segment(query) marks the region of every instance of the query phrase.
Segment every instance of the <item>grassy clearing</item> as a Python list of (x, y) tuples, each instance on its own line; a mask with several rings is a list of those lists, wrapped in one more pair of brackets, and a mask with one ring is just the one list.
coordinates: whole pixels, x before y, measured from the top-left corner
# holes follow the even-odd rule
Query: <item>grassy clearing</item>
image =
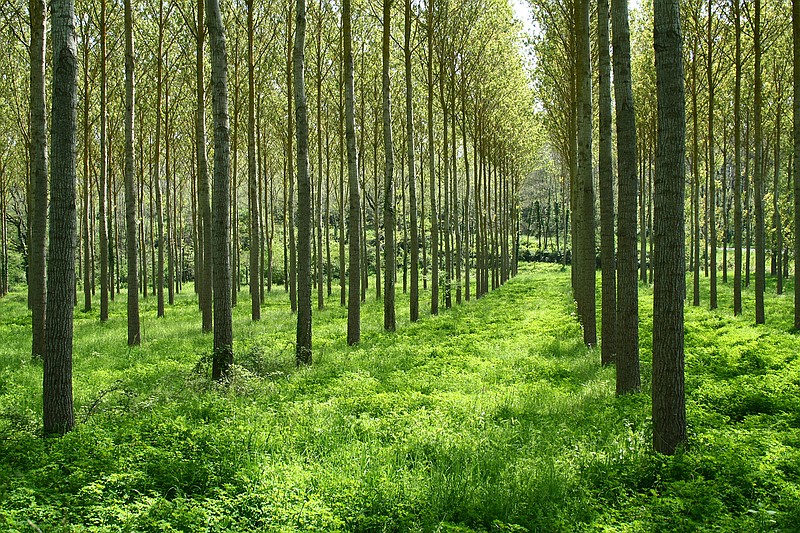
[(114, 303), (109, 323), (100, 326), (96, 313), (76, 313), (75, 390), (78, 429), (62, 439), (40, 439), (41, 365), (29, 359), (30, 319), (21, 293), (0, 302), (0, 530), (99, 531), (578, 531), (798, 530), (800, 522), (800, 346), (791, 326), (791, 297), (768, 297), (768, 325), (754, 328), (751, 316), (733, 319), (723, 293), (720, 312), (687, 307), (687, 388), (691, 443), (687, 452), (671, 459), (650, 453), (649, 399), (650, 289), (641, 289), (644, 394), (615, 399), (613, 369), (599, 366), (599, 353), (583, 348), (579, 328), (570, 316), (569, 275), (552, 266), (536, 265), (487, 297), (410, 325), (405, 297), (398, 298), (398, 333), (382, 332), (382, 305), (370, 295), (364, 307), (362, 345), (352, 348), (345, 345), (346, 315), (335, 295), (314, 318), (315, 365), (297, 370), (293, 363), (294, 320), (281, 290), (267, 298), (261, 324), (251, 324), (243, 303), (235, 311), (237, 369), (228, 387), (220, 388), (207, 379), (211, 337), (200, 335), (196, 300), (188, 292), (167, 310), (167, 320), (156, 320), (152, 298), (143, 307), (143, 346), (129, 351), (124, 345), (124, 301)]

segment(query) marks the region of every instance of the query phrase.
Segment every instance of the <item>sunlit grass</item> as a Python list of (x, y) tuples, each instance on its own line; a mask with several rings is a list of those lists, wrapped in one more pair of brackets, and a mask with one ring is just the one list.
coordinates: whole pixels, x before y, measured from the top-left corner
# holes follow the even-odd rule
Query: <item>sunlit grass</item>
[[(41, 440), (41, 364), (29, 359), (30, 321), (21, 292), (0, 301), (0, 496), (0, 530), (42, 530), (219, 531), (291, 530), (346, 531), (538, 531), (791, 530), (800, 522), (800, 367), (796, 355), (800, 344), (791, 329), (791, 298), (768, 296), (768, 325), (754, 328), (751, 314), (732, 318), (726, 288), (720, 285), (720, 310), (687, 307), (687, 395), (691, 441), (687, 451), (671, 459), (650, 453), (649, 393), (652, 291), (640, 287), (643, 394), (615, 398), (613, 368), (600, 367), (598, 351), (584, 348), (570, 298), (569, 273), (553, 265), (527, 265), (520, 276), (485, 298), (409, 323), (407, 297), (398, 291), (398, 332), (382, 331), (382, 307), (371, 288), (362, 312), (362, 344), (346, 346), (346, 311), (339, 307), (336, 286), (323, 311), (314, 310), (314, 366), (296, 369), (293, 357), (294, 321), (282, 286), (266, 298), (261, 323), (250, 322), (246, 290), (241, 293), (234, 317), (236, 364), (231, 382), (223, 388), (209, 382), (208, 362), (212, 336), (201, 334), (197, 303), (189, 284), (163, 319), (156, 319), (154, 298), (142, 302), (143, 345), (130, 350), (125, 345), (124, 293), (116, 298), (108, 324), (99, 324), (97, 312), (76, 312), (75, 371), (76, 431), (59, 440)], [(746, 291), (745, 306), (752, 305), (752, 293)]]

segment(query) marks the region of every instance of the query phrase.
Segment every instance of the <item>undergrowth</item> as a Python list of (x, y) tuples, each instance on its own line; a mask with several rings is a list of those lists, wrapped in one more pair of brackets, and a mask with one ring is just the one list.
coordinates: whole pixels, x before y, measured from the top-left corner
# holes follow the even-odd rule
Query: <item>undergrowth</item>
[(370, 292), (362, 313), (362, 343), (354, 348), (345, 344), (346, 311), (339, 307), (336, 290), (323, 311), (314, 311), (314, 366), (297, 369), (293, 358), (294, 320), (281, 287), (266, 299), (260, 324), (249, 322), (249, 305), (239, 304), (234, 315), (236, 364), (228, 384), (216, 385), (209, 378), (210, 335), (201, 335), (196, 300), (188, 284), (164, 319), (155, 319), (154, 299), (142, 302), (143, 345), (131, 350), (125, 346), (124, 294), (112, 305), (109, 323), (99, 324), (97, 312), (76, 313), (74, 370), (77, 429), (61, 439), (41, 439), (41, 363), (30, 359), (30, 319), (22, 292), (0, 300), (0, 531), (26, 531), (800, 531), (800, 343), (791, 328), (792, 299), (788, 296), (767, 296), (767, 326), (754, 327), (751, 315), (733, 318), (723, 285), (719, 311), (687, 307), (686, 345), (689, 446), (673, 458), (652, 453), (649, 402), (652, 291), (640, 287), (643, 393), (616, 399), (613, 368), (600, 367), (598, 351), (584, 348), (570, 299), (569, 274), (552, 265), (531, 265), (505, 286), (482, 299), (409, 323), (406, 296), (398, 295), (398, 332), (382, 332), (381, 305)]

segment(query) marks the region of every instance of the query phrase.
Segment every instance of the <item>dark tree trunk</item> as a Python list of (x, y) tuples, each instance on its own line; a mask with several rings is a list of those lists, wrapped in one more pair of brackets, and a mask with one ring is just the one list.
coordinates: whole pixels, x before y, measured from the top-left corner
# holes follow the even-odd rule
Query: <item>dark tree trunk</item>
[(250, 276), (249, 282), (251, 299), (251, 319), (257, 322), (261, 317), (261, 260), (260, 256), (261, 246), (258, 179), (258, 167), (256, 159), (256, 140), (255, 129), (256, 125), (255, 108), (255, 84), (253, 0), (247, 0), (248, 50), (248, 182), (250, 203), (249, 207), (250, 231), (250, 250), (249, 254)]
[(101, 90), (100, 113), (100, 181), (98, 189), (99, 205), (100, 289), (100, 322), (108, 321), (109, 291), (109, 262), (108, 223), (107, 204), (110, 200), (107, 183), (108, 179), (108, 159), (109, 159), (107, 142), (108, 138), (107, 131), (107, 86), (106, 63), (107, 53), (106, 0), (101, 0), (100, 42), (101, 54), (100, 60), (101, 68), (100, 86)]
[(385, 240), (384, 248), (385, 254), (384, 269), (384, 329), (388, 331), (394, 331), (396, 326), (395, 313), (395, 287), (396, 265), (395, 240), (396, 218), (394, 192), (394, 159), (393, 150), (390, 93), (390, 78), (391, 10), (392, 0), (383, 0), (382, 76), (383, 131), (385, 159), (384, 194), (383, 209)]
[(45, 335), (46, 323), (46, 290), (45, 267), (48, 202), (48, 174), (45, 98), (45, 27), (46, 13), (44, 0), (30, 0), (30, 27), (31, 31), (30, 58), (30, 174), (31, 202), (30, 245), (28, 253), (29, 269), (28, 281), (29, 293), (29, 304), (32, 310), (32, 354), (35, 358), (44, 356), (46, 347)]
[(127, 342), (129, 346), (139, 345), (141, 340), (140, 331), (138, 281), (138, 235), (136, 213), (137, 195), (135, 179), (134, 144), (134, 120), (135, 96), (133, 22), (131, 0), (125, 0), (124, 9), (125, 43), (125, 157), (124, 170), (126, 217), (127, 283), (128, 288), (127, 297), (127, 311), (128, 333)]
[(578, 82), (577, 86), (578, 116), (578, 139), (577, 216), (575, 221), (577, 242), (576, 247), (577, 288), (576, 292), (579, 316), (582, 324), (584, 341), (587, 346), (596, 346), (596, 321), (595, 282), (596, 277), (594, 196), (592, 172), (592, 115), (591, 70), (589, 19), (589, 0), (579, 0), (576, 25), (578, 34)]
[(433, 46), (434, 24), (434, 0), (430, 0), (427, 10), (427, 87), (428, 91), (427, 98), (428, 151), (429, 165), (430, 199), (430, 213), (431, 225), (430, 229), (431, 241), (431, 256), (430, 260), (431, 272), (431, 315), (438, 315), (438, 305), (439, 301), (438, 288), (439, 263), (438, 254), (438, 214), (436, 198), (436, 180), (435, 147), (433, 108)]
[(706, 37), (707, 55), (708, 122), (707, 127), (708, 159), (708, 179), (709, 183), (707, 200), (710, 204), (709, 212), (710, 216), (709, 224), (710, 234), (710, 269), (709, 292), (709, 308), (712, 310), (717, 308), (717, 249), (718, 244), (716, 211), (717, 207), (716, 178), (715, 144), (714, 133), (715, 91), (714, 67), (713, 56), (714, 43), (712, 31), (713, 15), (713, 0), (708, 0), (707, 33)]
[(741, 293), (742, 289), (742, 204), (741, 191), (742, 187), (741, 164), (741, 35), (741, 18), (739, 0), (732, 0), (734, 13), (735, 60), (734, 110), (733, 114), (734, 130), (734, 292), (733, 297), (734, 315), (740, 315), (742, 311)]
[(52, 190), (52, 200), (49, 213), (49, 244), (47, 262), (47, 297), (50, 304), (51, 318), (45, 331), (43, 383), (43, 417), (45, 434), (63, 435), (74, 427), (72, 387), (73, 319), (73, 304), (75, 292), (75, 276), (74, 261), (76, 232), (75, 221), (77, 73), (77, 50), (74, 29), (75, 24), (73, 0), (52, 0), (51, 5), (53, 60), (53, 81), (50, 167), (50, 182)]
[(612, 149), (612, 123), (610, 45), (609, 38), (609, 0), (597, 0), (599, 63), (599, 192), (600, 198), (602, 299), (601, 304), (602, 329), (601, 334), (601, 361), (605, 366), (615, 361), (616, 348), (615, 338), (617, 326), (616, 281), (616, 269), (614, 231), (614, 195)]
[(298, 189), (297, 224), (298, 228), (297, 239), (297, 312), (296, 358), (297, 365), (307, 365), (312, 363), (312, 314), (311, 293), (312, 289), (311, 266), (311, 218), (312, 214), (311, 199), (311, 182), (308, 169), (308, 129), (304, 74), (304, 51), (306, 24), (306, 7), (305, 0), (296, 0), (296, 27), (293, 52), (294, 96), (296, 124), (297, 154), (297, 185)]
[(196, 147), (198, 171), (198, 201), (200, 205), (200, 215), (202, 231), (198, 233), (202, 236), (202, 268), (200, 278), (199, 300), (202, 316), (202, 332), (211, 332), (213, 328), (213, 274), (214, 264), (213, 260), (214, 248), (212, 241), (212, 219), (210, 199), (210, 188), (206, 149), (205, 94), (204, 67), (205, 12), (204, 0), (198, 0), (197, 6), (196, 47), (196, 68), (197, 72), (196, 89), (197, 104), (195, 121), (196, 133)]
[[(84, 312), (89, 312), (92, 308), (91, 270), (92, 266), (90, 220), (92, 216), (90, 208), (91, 188), (90, 172), (89, 127), (90, 90), (89, 81), (89, 38), (87, 29), (84, 34), (83, 67), (84, 95), (83, 118), (83, 201), (82, 209), (83, 229), (83, 274)], [(5, 214), (3, 214), (0, 224), (5, 224)]]
[(761, 65), (762, 55), (761, 28), (761, 0), (755, 0), (754, 5), (755, 16), (754, 27), (754, 131), (755, 154), (753, 178), (753, 189), (755, 213), (755, 324), (763, 324), (765, 320), (764, 300), (765, 286), (765, 251), (766, 247), (765, 236), (764, 191), (764, 170), (762, 166), (763, 152), (762, 117), (762, 69)]
[(617, 292), (617, 338), (621, 341), (616, 344), (617, 395), (640, 390), (640, 378), (638, 334), (638, 305), (636, 204), (638, 191), (637, 140), (630, 57), (630, 33), (628, 19), (627, 1), (622, 0), (612, 0), (612, 22), (614, 61), (614, 75), (616, 110), (618, 171), (618, 213)]
[[(800, 228), (800, 172), (797, 171), (800, 167), (800, 0), (792, 0), (793, 55), (793, 123), (794, 127), (793, 140), (794, 153), (793, 158), (793, 214), (795, 228)], [(800, 329), (800, 240), (795, 235), (794, 246), (795, 267), (794, 272), (794, 329)]]
[(360, 285), (361, 281), (360, 262), (360, 196), (355, 136), (354, 85), (354, 66), (352, 48), (351, 13), (350, 0), (343, 0), (342, 9), (342, 15), (344, 58), (345, 100), (346, 145), (349, 191), (349, 216), (348, 221), (349, 255), (349, 280), (347, 341), (350, 346), (360, 342)]
[(653, 435), (655, 451), (666, 454), (673, 454), (678, 446), (686, 441), (686, 421), (684, 387), (684, 318), (683, 298), (685, 293), (684, 232), (685, 126), (683, 61), (679, 12), (679, 2), (675, 0), (656, 0), (654, 7), (654, 41), (655, 45), (658, 106), (658, 135), (654, 199), (655, 207), (654, 283), (653, 334)]
[(232, 323), (231, 278), (229, 248), (230, 216), (230, 184), (229, 171), (230, 143), (227, 76), (227, 63), (225, 34), (218, 0), (206, 0), (206, 20), (211, 50), (211, 72), (212, 104), (214, 128), (214, 177), (212, 214), (212, 235), (214, 251), (213, 258), (214, 340), (212, 379), (220, 381), (226, 378), (233, 360), (233, 342)]

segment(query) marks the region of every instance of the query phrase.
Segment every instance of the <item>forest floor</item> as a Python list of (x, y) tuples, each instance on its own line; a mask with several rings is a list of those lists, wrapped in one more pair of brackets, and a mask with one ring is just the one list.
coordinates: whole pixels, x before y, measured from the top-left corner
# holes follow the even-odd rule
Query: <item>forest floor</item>
[(124, 293), (112, 306), (109, 323), (99, 325), (97, 312), (76, 312), (74, 380), (77, 428), (62, 439), (41, 439), (41, 363), (30, 359), (30, 317), (20, 291), (0, 301), (0, 531), (676, 531), (800, 531), (800, 339), (792, 329), (792, 294), (767, 296), (767, 326), (753, 327), (752, 292), (745, 292), (745, 316), (734, 318), (730, 310), (730, 286), (720, 285), (720, 311), (686, 307), (686, 376), (690, 446), (673, 458), (652, 453), (650, 420), (651, 288), (640, 287), (643, 393), (616, 399), (613, 368), (601, 368), (599, 351), (584, 348), (570, 299), (569, 274), (552, 265), (526, 265), (519, 276), (485, 297), (409, 324), (406, 295), (398, 295), (398, 332), (382, 332), (381, 306), (370, 289), (362, 315), (362, 343), (356, 347), (345, 346), (346, 311), (339, 307), (336, 288), (326, 311), (314, 312), (314, 366), (296, 369), (293, 360), (294, 320), (282, 287), (266, 299), (262, 323), (251, 324), (245, 290), (234, 313), (236, 368), (230, 383), (219, 387), (208, 379), (211, 336), (199, 334), (200, 319), (190, 285), (167, 310), (167, 319), (155, 319), (155, 298), (143, 302), (143, 345), (130, 351), (125, 345)]

